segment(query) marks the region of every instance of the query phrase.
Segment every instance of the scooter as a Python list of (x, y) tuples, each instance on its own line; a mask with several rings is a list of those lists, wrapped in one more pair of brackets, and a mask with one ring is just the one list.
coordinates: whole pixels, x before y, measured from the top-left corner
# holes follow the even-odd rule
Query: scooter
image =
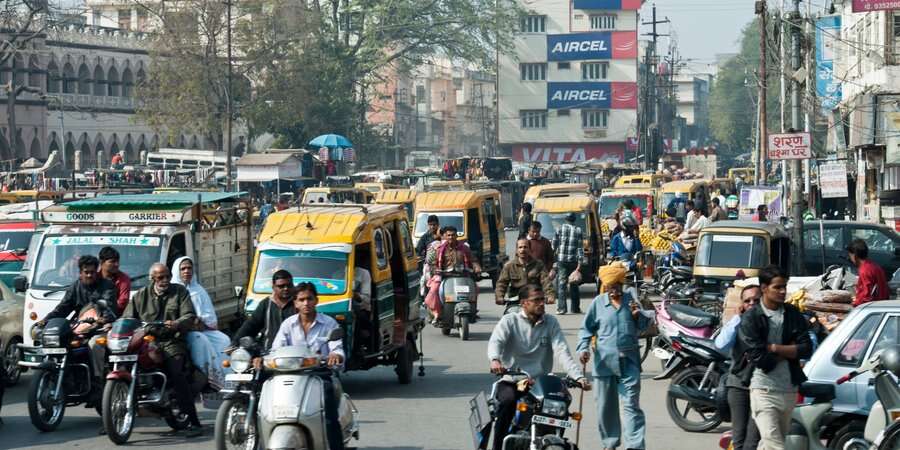
[(224, 395), (224, 400), (220, 406), (216, 416), (214, 436), (217, 450), (225, 450), (229, 448), (243, 448), (247, 450), (256, 450), (259, 442), (259, 435), (257, 426), (258, 414), (259, 396), (262, 384), (261, 371), (253, 367), (252, 362), (253, 357), (259, 356), (259, 347), (254, 338), (248, 336), (241, 339), (238, 348), (231, 351), (229, 364), (233, 372), (225, 375), (225, 387), (219, 392)]
[(877, 400), (870, 410), (865, 426), (862, 438), (854, 438), (846, 442), (842, 450), (875, 450), (879, 448), (879, 444), (884, 441), (888, 430), (888, 426), (900, 419), (900, 387), (892, 375), (900, 377), (900, 344), (886, 349), (877, 353), (856, 370), (849, 373), (837, 381), (838, 385), (850, 380), (863, 373), (870, 371), (873, 375), (873, 380)]
[[(338, 416), (344, 445), (352, 438), (359, 438), (359, 413), (347, 394), (342, 392), (338, 378), (326, 364), (327, 360), (303, 345), (277, 348), (263, 358), (263, 369), (271, 375), (263, 384), (260, 395), (257, 425), (263, 449), (290, 449), (327, 450), (324, 410), (325, 396), (323, 377), (330, 376), (335, 386), (335, 394), (338, 398)], [(343, 339), (343, 331), (335, 328), (326, 339), (333, 341)]]
[(462, 272), (450, 271), (440, 271), (441, 281), (439, 293), (442, 301), (442, 308), (437, 321), (436, 326), (440, 327), (443, 335), (450, 335), (451, 330), (455, 328), (459, 330), (459, 335), (462, 340), (468, 340), (470, 324), (474, 322), (476, 318), (477, 307), (476, 307), (478, 291), (476, 283), (470, 271), (466, 270)]
[[(672, 377), (667, 393), (666, 404), (668, 413), (675, 424), (686, 431), (693, 432), (706, 432), (718, 426), (721, 422), (730, 420), (727, 408), (720, 404), (723, 398), (718, 390), (720, 379), (726, 376), (730, 363), (730, 356), (720, 351), (710, 339), (695, 338), (684, 335), (672, 337), (672, 345), (675, 353), (663, 373), (653, 379), (664, 379)], [(689, 417), (692, 411), (700, 417), (696, 420)]]
[(718, 316), (690, 306), (670, 302), (667, 296), (663, 296), (663, 300), (656, 307), (656, 318), (659, 334), (654, 341), (653, 355), (664, 361), (668, 361), (673, 356), (672, 345), (672, 338), (681, 334), (692, 337), (710, 339), (719, 325), (720, 320)]

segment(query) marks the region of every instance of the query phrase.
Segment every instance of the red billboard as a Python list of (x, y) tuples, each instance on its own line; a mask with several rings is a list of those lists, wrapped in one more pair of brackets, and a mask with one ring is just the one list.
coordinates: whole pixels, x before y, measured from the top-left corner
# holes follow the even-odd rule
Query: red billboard
[(900, 9), (900, 0), (852, 0), (852, 12), (867, 12), (872, 11), (893, 10)]
[(512, 154), (512, 160), (519, 162), (534, 163), (573, 162), (584, 161), (594, 159), (600, 161), (615, 163), (624, 163), (625, 143), (616, 143), (585, 144), (571, 143), (549, 143), (517, 144), (513, 145)]

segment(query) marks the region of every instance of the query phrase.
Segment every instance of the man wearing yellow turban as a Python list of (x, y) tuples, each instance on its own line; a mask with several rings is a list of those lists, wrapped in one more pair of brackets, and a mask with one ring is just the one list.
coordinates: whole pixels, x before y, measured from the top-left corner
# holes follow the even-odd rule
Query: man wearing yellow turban
[[(583, 363), (587, 363), (594, 354), (593, 374), (599, 421), (599, 432), (604, 449), (616, 449), (624, 442), (625, 449), (645, 449), (645, 416), (639, 404), (640, 386), (640, 362), (638, 334), (650, 324), (649, 319), (640, 314), (637, 300), (631, 292), (623, 292), (623, 285), (628, 271), (619, 262), (600, 268), (599, 275), (602, 293), (595, 298), (587, 310), (579, 336), (578, 352)], [(619, 401), (622, 401), (624, 416), (624, 431), (619, 413)], [(596, 344), (591, 347), (591, 341), (596, 337)]]

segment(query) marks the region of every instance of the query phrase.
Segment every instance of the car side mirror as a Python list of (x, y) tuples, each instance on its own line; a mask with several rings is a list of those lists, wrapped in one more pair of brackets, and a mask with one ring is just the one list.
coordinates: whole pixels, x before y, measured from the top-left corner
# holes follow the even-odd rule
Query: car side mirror
[(234, 295), (239, 298), (242, 297), (243, 297), (244, 291), (244, 287), (242, 286), (235, 286), (233, 287)]
[(335, 328), (330, 331), (328, 335), (328, 342), (342, 340), (344, 337), (344, 330), (341, 328)]
[(13, 282), (13, 286), (15, 291), (20, 293), (24, 293), (27, 289), (28, 285), (27, 279), (24, 275), (19, 275), (14, 278)]

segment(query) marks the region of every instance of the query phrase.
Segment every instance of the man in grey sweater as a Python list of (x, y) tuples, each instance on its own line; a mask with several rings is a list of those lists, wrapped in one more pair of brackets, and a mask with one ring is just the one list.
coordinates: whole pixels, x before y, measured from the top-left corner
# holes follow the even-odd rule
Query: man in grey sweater
[[(569, 377), (578, 380), (584, 390), (589, 390), (590, 386), (581, 368), (573, 357), (558, 321), (554, 316), (545, 315), (545, 296), (540, 286), (529, 284), (520, 289), (521, 313), (504, 315), (495, 327), (488, 344), (488, 356), (493, 374), (502, 374), (510, 367), (516, 367), (535, 377), (552, 373), (554, 358), (564, 367)], [(494, 428), (493, 450), (501, 450), (503, 442), (515, 413), (515, 407), (519, 394), (514, 383), (499, 383), (496, 393), (497, 407)]]

